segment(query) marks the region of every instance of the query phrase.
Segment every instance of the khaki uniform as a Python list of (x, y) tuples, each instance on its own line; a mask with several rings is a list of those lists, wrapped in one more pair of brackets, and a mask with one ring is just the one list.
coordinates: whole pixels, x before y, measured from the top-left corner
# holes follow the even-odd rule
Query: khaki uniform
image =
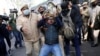
[(34, 49), (35, 56), (38, 56), (39, 52), (39, 46), (40, 48), (39, 43), (39, 31), (37, 27), (37, 25), (38, 21), (42, 18), (40, 17), (36, 14), (35, 13), (31, 13), (29, 17), (30, 18), (25, 17), (22, 15), (19, 16), (16, 22), (17, 24), (17, 29), (20, 31), (21, 28), (23, 28), (27, 29), (25, 33), (24, 31), (22, 32), (24, 41), (25, 42), (26, 52), (27, 55), (31, 56), (33, 56), (29, 54), (32, 54), (32, 46)]
[[(100, 12), (100, 7), (98, 6), (94, 7), (96, 8), (90, 8), (89, 10), (90, 16), (90, 20), (88, 21), (92, 23), (90, 24), (94, 26), (94, 25), (96, 17)], [(97, 44), (98, 42), (98, 37), (100, 30), (93, 30), (94, 40), (94, 44)]]
[(82, 10), (81, 14), (82, 13), (83, 26), (82, 27), (83, 39), (86, 40), (87, 40), (87, 38), (88, 32), (87, 34), (88, 29), (88, 25), (89, 15), (89, 11), (88, 13), (89, 9), (88, 7), (84, 10), (83, 8)]

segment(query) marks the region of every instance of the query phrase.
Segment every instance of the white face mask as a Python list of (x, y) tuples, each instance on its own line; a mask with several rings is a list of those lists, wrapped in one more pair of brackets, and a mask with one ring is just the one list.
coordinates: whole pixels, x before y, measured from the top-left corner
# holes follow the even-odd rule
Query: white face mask
[(29, 9), (27, 9), (23, 11), (23, 14), (26, 16), (28, 16), (30, 13)]

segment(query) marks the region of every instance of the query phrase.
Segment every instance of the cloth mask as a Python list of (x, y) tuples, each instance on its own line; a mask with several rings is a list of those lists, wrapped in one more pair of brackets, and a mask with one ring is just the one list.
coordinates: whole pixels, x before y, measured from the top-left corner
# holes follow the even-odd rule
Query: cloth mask
[(27, 16), (31, 13), (30, 12), (29, 9), (27, 9), (23, 11), (24, 15)]

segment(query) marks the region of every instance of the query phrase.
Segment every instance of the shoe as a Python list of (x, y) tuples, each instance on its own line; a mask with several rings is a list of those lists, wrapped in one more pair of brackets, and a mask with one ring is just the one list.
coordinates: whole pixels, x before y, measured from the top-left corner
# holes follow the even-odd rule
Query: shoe
[(98, 45), (99, 44), (95, 44), (91, 45), (91, 47), (97, 47)]

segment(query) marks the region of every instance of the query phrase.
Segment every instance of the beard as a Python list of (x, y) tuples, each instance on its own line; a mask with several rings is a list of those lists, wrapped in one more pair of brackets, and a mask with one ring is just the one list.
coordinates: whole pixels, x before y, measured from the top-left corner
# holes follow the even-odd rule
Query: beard
[(91, 5), (93, 8), (96, 7), (97, 4), (93, 2), (92, 4), (91, 2)]

